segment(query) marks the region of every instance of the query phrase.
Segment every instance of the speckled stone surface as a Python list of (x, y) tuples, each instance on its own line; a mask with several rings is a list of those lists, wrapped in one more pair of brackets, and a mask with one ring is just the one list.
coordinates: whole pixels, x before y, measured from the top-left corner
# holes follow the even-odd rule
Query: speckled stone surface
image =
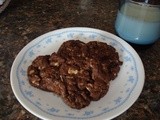
[[(37, 120), (39, 119), (24, 109), (16, 99), (12, 91), (10, 83), (10, 72), (12, 64), (16, 56), (21, 49), (31, 41), (38, 36), (50, 31), (61, 28), (77, 26), (82, 27), (89, 27), (101, 29), (115, 34), (114, 25), (116, 15), (118, 7), (118, 3), (117, 0), (11, 0), (11, 2), (5, 11), (0, 14), (0, 120)], [(136, 47), (135, 49), (140, 56), (144, 64), (146, 76), (144, 88), (140, 96), (134, 105), (125, 112), (113, 120), (159, 120), (160, 118), (160, 40), (153, 45), (149, 47), (144, 49), (143, 47), (139, 48)]]

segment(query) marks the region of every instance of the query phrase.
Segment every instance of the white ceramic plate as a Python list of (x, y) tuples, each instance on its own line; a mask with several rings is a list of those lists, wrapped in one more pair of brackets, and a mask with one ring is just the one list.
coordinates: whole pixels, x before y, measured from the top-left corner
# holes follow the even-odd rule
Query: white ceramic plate
[[(71, 120), (77, 120), (81, 119), (92, 120), (104, 120), (111, 119), (119, 115), (125, 111), (136, 101), (140, 94), (142, 90), (144, 83), (144, 68), (140, 58), (133, 48), (124, 41), (118, 37), (114, 35), (104, 31), (91, 28), (76, 27), (74, 28), (67, 28), (53, 31), (43, 35), (35, 39), (25, 46), (20, 52), (17, 56), (12, 66), (10, 78), (13, 91), (16, 97), (19, 101), (26, 109), (39, 118), (43, 119), (52, 120), (50, 119), (58, 120), (62, 120), (66, 119)], [(113, 81), (111, 81), (109, 90), (107, 94), (102, 98), (99, 101), (93, 102), (87, 107), (80, 110), (73, 109), (64, 104), (63, 101), (52, 93), (46, 92), (31, 86), (28, 81), (26, 72), (28, 67), (31, 63), (37, 56), (42, 55), (50, 54), (57, 51), (59, 47), (63, 42), (72, 39), (77, 39), (85, 42), (94, 41), (100, 41), (105, 42), (110, 45), (116, 48), (117, 52), (119, 53), (120, 59), (123, 63), (117, 78)]]

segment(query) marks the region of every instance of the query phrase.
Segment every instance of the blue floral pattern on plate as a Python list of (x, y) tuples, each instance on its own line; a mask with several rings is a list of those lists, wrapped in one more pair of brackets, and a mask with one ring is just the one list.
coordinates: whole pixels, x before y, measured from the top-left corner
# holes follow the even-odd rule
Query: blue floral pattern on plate
[[(21, 103), (26, 108), (31, 112), (39, 117), (43, 119), (50, 119), (56, 117), (55, 119), (64, 119), (62, 118), (71, 119), (102, 119), (103, 117), (107, 119), (113, 118), (123, 112), (131, 106), (135, 101), (138, 97), (143, 87), (144, 79), (144, 69), (139, 57), (133, 49), (127, 44), (119, 38), (113, 35), (103, 31), (89, 28), (69, 28), (55, 31), (54, 31), (39, 37), (26, 46), (20, 53), (17, 59), (18, 59), (12, 67), (12, 73), (15, 77), (18, 85), (12, 83), (16, 80), (11, 77), (12, 88), (16, 96)], [(119, 53), (120, 59), (123, 63), (123, 64), (117, 78), (115, 80), (111, 81), (109, 91), (101, 100), (95, 102), (91, 102), (89, 106), (80, 110), (72, 109), (65, 105), (61, 99), (52, 93), (46, 92), (35, 88), (31, 86), (28, 82), (27, 73), (27, 69), (33, 60), (39, 55), (51, 54), (52, 52), (56, 52), (61, 44), (66, 41), (71, 39), (78, 39), (85, 42), (94, 41), (98, 41), (105, 42), (110, 45), (116, 48), (116, 51)], [(38, 111), (44, 113), (44, 115), (39, 115)], [(135, 96), (134, 100), (132, 98)], [(19, 93), (16, 92), (19, 91)]]

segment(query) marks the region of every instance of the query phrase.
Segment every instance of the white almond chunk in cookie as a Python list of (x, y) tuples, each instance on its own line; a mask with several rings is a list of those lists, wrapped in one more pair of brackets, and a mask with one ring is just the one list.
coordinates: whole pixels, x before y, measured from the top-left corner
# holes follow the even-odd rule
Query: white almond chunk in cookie
[(68, 69), (68, 74), (77, 74), (78, 72), (78, 70), (71, 68)]

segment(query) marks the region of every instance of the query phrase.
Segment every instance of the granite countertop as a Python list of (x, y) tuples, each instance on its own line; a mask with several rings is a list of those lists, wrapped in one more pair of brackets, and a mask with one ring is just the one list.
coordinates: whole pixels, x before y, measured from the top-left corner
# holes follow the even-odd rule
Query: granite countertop
[[(12, 0), (6, 10), (0, 14), (0, 119), (3, 120), (27, 120), (25, 119), (34, 120), (39, 119), (24, 109), (17, 100), (14, 95), (11, 88), (10, 81), (10, 72), (12, 64), (16, 56), (19, 52), (24, 46), (35, 38), (47, 32), (61, 28), (70, 27), (89, 27), (101, 29), (115, 34), (114, 25), (116, 15), (118, 7), (118, 3), (117, 0)], [(115, 120), (153, 120), (160, 120), (160, 40), (151, 46), (143, 48), (144, 47), (135, 47), (143, 62), (145, 70), (146, 76), (145, 81), (144, 88), (140, 96), (136, 102), (125, 112), (116, 118)]]

